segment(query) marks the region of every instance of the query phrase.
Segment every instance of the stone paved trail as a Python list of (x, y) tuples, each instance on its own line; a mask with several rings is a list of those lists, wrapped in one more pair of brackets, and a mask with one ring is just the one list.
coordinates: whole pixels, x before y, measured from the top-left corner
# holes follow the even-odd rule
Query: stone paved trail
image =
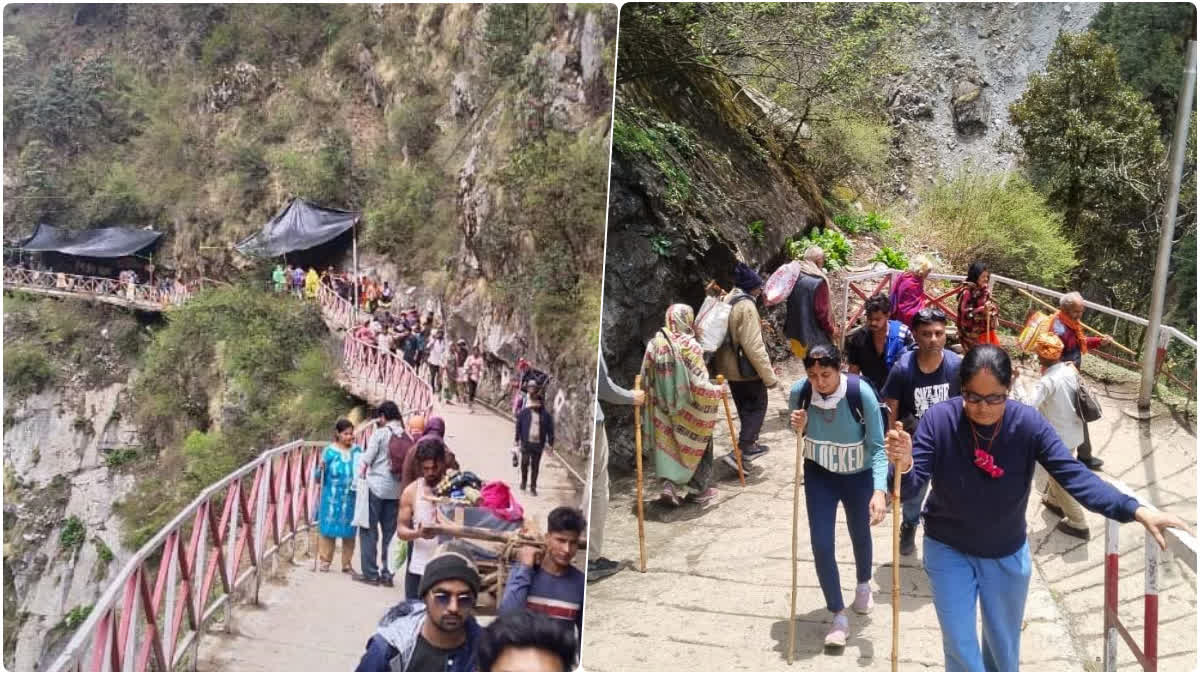
[[(296, 565), (281, 561), (278, 576), (262, 585), (259, 607), (242, 603), (235, 612), (233, 629), (230, 635), (213, 634), (200, 645), (198, 670), (229, 671), (351, 671), (357, 665), (366, 643), (385, 610), (403, 599), (402, 574), (397, 574), (396, 588), (366, 586), (339, 572), (314, 573), (311, 559), (305, 553), (305, 543), (300, 543)], [(483, 409), (469, 415), (462, 406), (444, 406), (434, 411), (446, 419), (449, 445), (465, 470), (472, 470), (485, 479), (505, 480), (516, 489), (520, 479), (510, 461), (512, 422)], [(543, 457), (537, 498), (517, 491), (528, 523), (535, 523), (544, 531), (546, 514), (559, 505), (577, 506), (581, 497), (576, 483), (555, 459)], [(360, 569), (357, 551), (353, 568)], [(335, 553), (335, 571), (339, 554)]]
[[(790, 668), (785, 661), (790, 584), (789, 553), (796, 438), (776, 411), (786, 407), (785, 393), (772, 389), (768, 418), (760, 441), (772, 447), (741, 488), (735, 472), (718, 461), (714, 478), (722, 494), (705, 509), (690, 504), (670, 512), (647, 504), (647, 573), (639, 574), (633, 478), (614, 480), (606, 533), (605, 555), (631, 564), (628, 569), (588, 587), (583, 662), (587, 670), (680, 671), (739, 670), (889, 670), (891, 642), (891, 515), (873, 530), (875, 610), (868, 618), (851, 614), (852, 634), (842, 655), (824, 654), (821, 643), (830, 619), (814, 571), (803, 507), (799, 526), (796, 661)], [(1022, 637), (1022, 670), (1080, 670), (1101, 656), (1103, 517), (1088, 514), (1094, 539), (1087, 545), (1052, 529), (1055, 521), (1033, 496), (1027, 516), (1035, 564)], [(1105, 418), (1091, 428), (1096, 454), (1107, 461), (1105, 468), (1146, 497), (1195, 524), (1195, 436), (1166, 415), (1155, 419), (1148, 434), (1118, 410), (1126, 393), (1102, 388)], [(916, 554), (901, 560), (901, 670), (942, 670), (944, 665), (940, 634), (926, 574), (921, 568), (921, 535)], [(1170, 562), (1162, 577), (1160, 650), (1162, 670), (1195, 669), (1195, 579), (1179, 562)], [(1142, 579), (1141, 526), (1123, 525), (1122, 564), (1121, 615), (1140, 640)], [(853, 594), (854, 564), (843, 513), (839, 510), (836, 539), (843, 590), (848, 603)], [(715, 437), (718, 457), (730, 448), (728, 425), (722, 419)], [(1133, 656), (1123, 647), (1118, 651), (1121, 669), (1134, 669)], [(790, 363), (784, 365), (785, 381), (792, 382), (799, 369)]]

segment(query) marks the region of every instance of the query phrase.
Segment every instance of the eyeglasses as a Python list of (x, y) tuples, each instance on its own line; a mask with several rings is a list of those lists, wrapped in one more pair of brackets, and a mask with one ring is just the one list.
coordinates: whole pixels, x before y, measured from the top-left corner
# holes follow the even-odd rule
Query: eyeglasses
[(999, 405), (1007, 400), (1007, 394), (998, 394), (982, 395), (972, 392), (964, 390), (963, 395), (964, 400), (969, 403), (976, 404), (985, 403), (989, 405)]
[(921, 319), (920, 323), (938, 322), (943, 323), (947, 323), (947, 315), (939, 309), (926, 307), (920, 310), (917, 315)]
[(476, 599), (473, 593), (462, 593), (455, 596), (447, 591), (436, 591), (432, 593), (433, 599), (443, 608), (449, 607), (451, 598), (457, 597), (457, 607), (470, 609), (474, 606)]

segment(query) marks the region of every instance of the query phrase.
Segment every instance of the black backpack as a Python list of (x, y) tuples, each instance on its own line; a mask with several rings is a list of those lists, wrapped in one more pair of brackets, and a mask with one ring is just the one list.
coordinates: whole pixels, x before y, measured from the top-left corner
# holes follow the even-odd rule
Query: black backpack
[[(874, 392), (872, 385), (855, 374), (846, 374), (847, 384), (846, 399), (856, 422), (864, 427), (865, 432), (861, 387), (866, 386)], [(802, 386), (799, 395), (798, 409), (806, 410), (811, 406), (812, 392), (811, 380), (806, 380)], [(880, 410), (883, 423), (883, 430), (886, 435), (887, 417), (886, 407), (881, 405)]]

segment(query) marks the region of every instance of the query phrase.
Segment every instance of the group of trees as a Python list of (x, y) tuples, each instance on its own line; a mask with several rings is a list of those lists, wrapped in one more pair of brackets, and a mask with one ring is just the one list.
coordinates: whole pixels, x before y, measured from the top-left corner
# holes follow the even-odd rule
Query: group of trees
[[(1033, 75), (1023, 96), (1010, 107), (1010, 118), (1020, 138), (1026, 172), (1051, 207), (1063, 213), (1064, 231), (1076, 246), (1079, 263), (1072, 280), (1089, 297), (1135, 314), (1146, 315), (1168, 186), (1168, 154), (1183, 76), (1186, 42), (1196, 29), (1195, 8), (1190, 3), (1107, 4), (1095, 18), (1088, 33), (1060, 35), (1043, 72)], [(1175, 236), (1166, 320), (1194, 333), (1196, 321), (1195, 286), (1196, 217), (1195, 110), (1193, 106)]]

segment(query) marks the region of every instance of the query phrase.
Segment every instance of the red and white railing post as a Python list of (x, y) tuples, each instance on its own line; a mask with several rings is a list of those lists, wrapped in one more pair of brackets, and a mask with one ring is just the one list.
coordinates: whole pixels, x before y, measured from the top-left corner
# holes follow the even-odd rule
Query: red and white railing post
[[(1143, 645), (1139, 647), (1130, 632), (1122, 623), (1119, 613), (1119, 523), (1109, 518), (1105, 526), (1104, 610), (1103, 615), (1104, 641), (1103, 669), (1109, 673), (1117, 669), (1117, 649), (1119, 641), (1123, 640), (1145, 672), (1157, 672), (1158, 666), (1159, 590), (1160, 548), (1156, 540), (1148, 531), (1144, 531), (1144, 569), (1145, 587), (1143, 599)], [(1194, 572), (1196, 571), (1197, 541), (1189, 533), (1168, 527), (1162, 533), (1171, 552)], [(1157, 510), (1118, 480), (1111, 484), (1122, 492), (1138, 499), (1141, 505), (1152, 510)]]

